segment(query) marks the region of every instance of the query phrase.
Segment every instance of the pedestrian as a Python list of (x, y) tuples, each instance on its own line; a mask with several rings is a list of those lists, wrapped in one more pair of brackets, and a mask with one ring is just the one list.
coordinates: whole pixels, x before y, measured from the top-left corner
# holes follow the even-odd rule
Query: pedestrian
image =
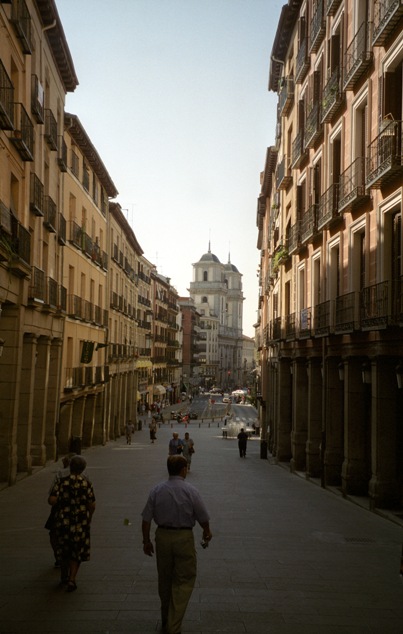
[(195, 583), (197, 568), (197, 562), (193, 531), (196, 520), (203, 529), (203, 541), (207, 544), (212, 538), (209, 523), (209, 515), (205, 505), (197, 489), (184, 481), (187, 474), (187, 462), (183, 456), (168, 456), (167, 465), (169, 478), (152, 489), (142, 513), (143, 552), (150, 557), (155, 552), (150, 536), (151, 525), (153, 519), (157, 526), (155, 537), (158, 578), (158, 588), (161, 605), (162, 626), (166, 634), (180, 634), (182, 623)]
[(70, 459), (70, 473), (56, 482), (53, 487), (48, 499), (49, 504), (56, 507), (55, 520), (57, 544), (57, 552), (61, 570), (61, 583), (66, 585), (67, 592), (72, 592), (77, 589), (76, 578), (81, 562), (90, 560), (90, 529), (91, 519), (95, 509), (95, 497), (92, 484), (83, 473), (86, 467), (86, 462), (82, 456), (76, 455)]
[(246, 458), (246, 452), (248, 436), (246, 432), (245, 432), (243, 428), (241, 428), (241, 430), (237, 437), (238, 439), (238, 445), (240, 457)]
[[(52, 549), (54, 554), (55, 560), (54, 567), (56, 568), (60, 567), (60, 562), (57, 553), (57, 545), (56, 522), (56, 513), (57, 507), (52, 505), (49, 516), (46, 522), (45, 527), (49, 532), (49, 538)], [(62, 478), (70, 474), (70, 470), (69, 466), (71, 458), (76, 454), (70, 453), (63, 457), (62, 462), (63, 468), (58, 471), (55, 477), (49, 490), (48, 496), (49, 496), (55, 484)]]
[(186, 459), (188, 467), (188, 472), (190, 469), (192, 457), (195, 451), (194, 448), (194, 442), (190, 437), (188, 432), (186, 432), (185, 435), (184, 439), (182, 441), (183, 451), (183, 457)]
[(131, 421), (130, 419), (126, 424), (125, 426), (125, 430), (126, 440), (127, 444), (131, 445), (132, 433), (133, 435), (134, 430), (134, 426)]
[(149, 424), (150, 437), (151, 443), (154, 443), (155, 439), (156, 441), (157, 423), (155, 417), (152, 417), (152, 418)]
[(169, 444), (169, 455), (174, 455), (181, 454), (183, 448), (182, 441), (179, 437), (179, 433), (175, 432), (174, 431), (172, 439), (170, 439)]

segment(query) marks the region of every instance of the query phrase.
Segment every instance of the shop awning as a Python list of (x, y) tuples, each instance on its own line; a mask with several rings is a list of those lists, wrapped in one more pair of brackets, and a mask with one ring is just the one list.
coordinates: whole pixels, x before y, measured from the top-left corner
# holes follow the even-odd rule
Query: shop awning
[(153, 389), (153, 393), (155, 394), (162, 395), (166, 393), (166, 389), (161, 385), (154, 385)]
[(152, 366), (152, 362), (146, 359), (137, 359), (135, 363), (135, 367), (136, 369), (147, 368), (151, 368)]

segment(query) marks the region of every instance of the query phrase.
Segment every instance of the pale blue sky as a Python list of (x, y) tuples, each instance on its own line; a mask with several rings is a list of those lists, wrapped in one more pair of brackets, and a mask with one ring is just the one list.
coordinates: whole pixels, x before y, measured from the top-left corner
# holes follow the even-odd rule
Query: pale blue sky
[(117, 200), (126, 211), (128, 219), (147, 258), (158, 266), (159, 272), (169, 277), (181, 295), (186, 295), (192, 276), (192, 264), (207, 252), (210, 239), (212, 252), (225, 264), (230, 251), (232, 262), (243, 275), (244, 305), (244, 333), (253, 337), (256, 319), (258, 289), (256, 272), (259, 260), (257, 248), (256, 205), (260, 188), (259, 175), (263, 168), (267, 146), (274, 143), (276, 112), (276, 96), (267, 90), (270, 54), (282, 3), (273, 0), (98, 0), (56, 0), (58, 8), (79, 81), (76, 92), (67, 96), (66, 110), (78, 116), (102, 159), (119, 192)]

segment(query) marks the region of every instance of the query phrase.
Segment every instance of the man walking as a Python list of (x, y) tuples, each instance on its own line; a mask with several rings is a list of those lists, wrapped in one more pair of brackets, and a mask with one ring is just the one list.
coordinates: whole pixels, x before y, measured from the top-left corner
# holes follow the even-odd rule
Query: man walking
[(169, 478), (152, 489), (142, 513), (143, 552), (150, 557), (155, 552), (150, 536), (152, 519), (157, 525), (155, 536), (159, 594), (161, 602), (161, 611), (162, 625), (166, 634), (180, 634), (182, 621), (193, 590), (196, 577), (197, 565), (194, 537), (192, 530), (197, 520), (203, 530), (203, 540), (208, 543), (212, 538), (209, 523), (209, 514), (199, 493), (195, 487), (185, 482), (187, 471), (187, 460), (181, 455), (168, 456), (167, 465)]
[(246, 458), (246, 452), (248, 436), (246, 432), (245, 432), (243, 428), (241, 428), (241, 430), (237, 437), (238, 439), (238, 445), (240, 457)]

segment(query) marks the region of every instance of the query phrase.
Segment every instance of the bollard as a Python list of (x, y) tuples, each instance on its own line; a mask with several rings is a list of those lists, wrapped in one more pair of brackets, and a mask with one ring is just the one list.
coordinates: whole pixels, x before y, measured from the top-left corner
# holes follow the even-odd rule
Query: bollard
[(219, 422), (217, 422), (217, 429), (219, 426)]
[(209, 421), (208, 426), (210, 429), (210, 423)]
[(200, 425), (201, 425), (199, 421), (199, 427), (200, 429)]

